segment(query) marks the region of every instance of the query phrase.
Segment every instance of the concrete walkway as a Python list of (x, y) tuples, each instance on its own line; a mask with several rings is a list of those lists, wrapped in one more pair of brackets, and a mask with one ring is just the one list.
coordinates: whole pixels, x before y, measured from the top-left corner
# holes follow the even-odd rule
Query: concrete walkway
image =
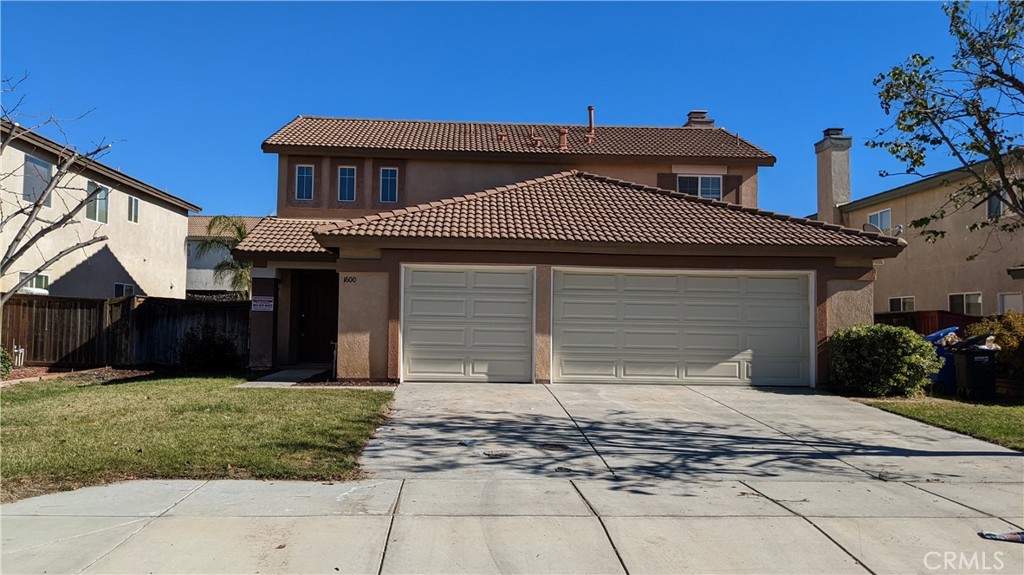
[(392, 417), (366, 449), (362, 462), (371, 479), (344, 483), (228, 481), (137, 481), (29, 499), (0, 507), (2, 534), (0, 569), (5, 573), (856, 573), (1024, 573), (1024, 545), (981, 539), (976, 533), (1024, 531), (1024, 455), (835, 397), (802, 390), (760, 390), (741, 388), (405, 384), (398, 388)]

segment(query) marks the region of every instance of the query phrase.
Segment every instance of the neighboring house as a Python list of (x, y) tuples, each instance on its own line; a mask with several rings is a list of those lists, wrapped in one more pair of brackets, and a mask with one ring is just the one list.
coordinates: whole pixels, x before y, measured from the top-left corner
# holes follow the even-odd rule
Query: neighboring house
[[(188, 296), (207, 297), (213, 297), (235, 292), (231, 287), (231, 281), (230, 277), (224, 277), (219, 280), (215, 278), (214, 266), (230, 256), (230, 252), (219, 246), (214, 247), (201, 256), (199, 252), (199, 245), (204, 238), (208, 237), (208, 223), (216, 216), (188, 216), (187, 250), (187, 271), (186, 290)], [(240, 220), (245, 224), (247, 231), (251, 231), (262, 218), (250, 216), (237, 216), (236, 219)]]
[(837, 327), (871, 322), (873, 259), (897, 256), (904, 244), (898, 239), (757, 210), (757, 169), (774, 164), (775, 157), (710, 121), (704, 112), (692, 112), (683, 127), (612, 127), (584, 126), (399, 121), (298, 117), (264, 142), (264, 152), (279, 154), (278, 217), (264, 219), (234, 253), (254, 262), (254, 296), (250, 350), (253, 366), (337, 360), (338, 376), (351, 380), (666, 383), (812, 385), (822, 377), (823, 341)]
[[(57, 220), (96, 187), (102, 188), (102, 193), (75, 217), (77, 221), (46, 236), (19, 260), (11, 271), (0, 279), (0, 291), (7, 291), (17, 284), (22, 277), (67, 247), (94, 236), (105, 235), (109, 240), (69, 253), (38, 275), (30, 285), (51, 295), (96, 298), (142, 295), (185, 298), (187, 216), (189, 211), (200, 211), (199, 207), (97, 161), (85, 160), (73, 169), (75, 174), (54, 191), (39, 217), (48, 221)], [(0, 189), (3, 214), (8, 214), (37, 199), (56, 172), (56, 164), (70, 152), (65, 146), (32, 132), (24, 132), (11, 142), (0, 159), (0, 171), (4, 176)], [(0, 245), (8, 246), (24, 220), (23, 215), (3, 226)], [(11, 122), (3, 120), (0, 129), (3, 138), (7, 138), (14, 126)], [(40, 220), (33, 231), (47, 225)]]
[[(819, 214), (821, 219), (860, 229), (868, 223), (891, 235), (896, 234), (907, 241), (908, 247), (897, 258), (876, 263), (874, 312), (940, 310), (971, 315), (1002, 314), (1009, 310), (1024, 311), (1023, 283), (1013, 277), (1013, 269), (1024, 262), (1024, 239), (1020, 234), (1009, 236), (984, 230), (971, 232), (969, 226), (1001, 213), (1004, 207), (999, 201), (988, 201), (974, 208), (951, 213), (932, 227), (946, 231), (946, 236), (931, 244), (911, 225), (911, 221), (934, 214), (945, 202), (950, 192), (965, 184), (970, 175), (966, 170), (953, 170), (850, 202), (849, 165), (850, 137), (842, 135), (842, 130), (836, 130), (816, 146), (819, 157)], [(829, 165), (828, 157), (838, 158), (834, 165)], [(845, 177), (829, 175), (845, 173)]]

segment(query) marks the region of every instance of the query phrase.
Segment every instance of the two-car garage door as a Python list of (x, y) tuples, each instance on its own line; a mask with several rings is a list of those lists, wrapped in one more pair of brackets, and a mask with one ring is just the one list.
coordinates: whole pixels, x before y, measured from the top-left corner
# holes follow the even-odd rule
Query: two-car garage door
[[(583, 270), (566, 268), (553, 270), (551, 302), (551, 377), (553, 382), (809, 385), (811, 380), (810, 315), (808, 274)], [(534, 270), (530, 268), (447, 266), (407, 266), (403, 275), (402, 350), (403, 381), (471, 381), (528, 382), (533, 380), (534, 304)]]

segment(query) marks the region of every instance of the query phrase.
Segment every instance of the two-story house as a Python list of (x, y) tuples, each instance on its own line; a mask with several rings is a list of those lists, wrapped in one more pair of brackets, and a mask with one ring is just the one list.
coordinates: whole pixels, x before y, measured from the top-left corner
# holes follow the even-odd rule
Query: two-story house
[[(188, 211), (200, 211), (199, 207), (98, 161), (82, 160), (75, 166), (50, 197), (32, 230), (36, 231), (58, 220), (90, 193), (99, 188), (100, 194), (75, 217), (76, 221), (45, 236), (0, 279), (0, 293), (10, 290), (31, 272), (66, 248), (88, 238), (106, 236), (107, 240), (72, 252), (58, 260), (33, 279), (30, 285), (35, 293), (45, 292), (57, 296), (104, 298), (137, 295), (184, 298), (186, 281), (186, 236)], [(5, 217), (36, 200), (56, 174), (56, 168), (70, 151), (57, 142), (3, 120), (0, 124), (0, 137), (7, 139), (14, 129), (15, 135), (0, 158), (0, 200)], [(6, 249), (25, 220), (24, 214), (3, 225), (0, 243)]]
[(691, 112), (685, 125), (674, 127), (596, 126), (591, 108), (588, 124), (572, 126), (297, 117), (263, 142), (264, 152), (278, 154), (278, 217), (264, 219), (234, 252), (255, 262), (250, 354), (254, 366), (335, 360), (339, 376), (349, 380), (671, 383), (813, 385), (819, 378), (823, 339), (838, 326), (871, 322), (873, 259), (896, 256), (903, 247), (899, 239), (758, 210), (757, 171), (776, 162), (771, 154), (717, 125), (702, 111)]
[[(952, 170), (852, 201), (849, 178), (849, 151), (852, 139), (833, 128), (816, 147), (819, 169), (818, 218), (853, 228), (881, 229), (884, 233), (898, 235), (908, 243), (907, 248), (896, 258), (877, 262), (874, 307), (876, 313), (931, 310), (941, 310), (970, 315), (1001, 314), (1011, 310), (1024, 312), (1023, 283), (1013, 277), (1013, 269), (1024, 263), (1024, 241), (1018, 236), (969, 230), (970, 226), (986, 219), (1005, 215), (1005, 206), (995, 198), (971, 208), (953, 211), (931, 227), (947, 232), (945, 236), (932, 243), (910, 225), (912, 221), (931, 215), (944, 206), (950, 193), (969, 182), (973, 175), (966, 169)], [(984, 164), (974, 167), (984, 173)]]

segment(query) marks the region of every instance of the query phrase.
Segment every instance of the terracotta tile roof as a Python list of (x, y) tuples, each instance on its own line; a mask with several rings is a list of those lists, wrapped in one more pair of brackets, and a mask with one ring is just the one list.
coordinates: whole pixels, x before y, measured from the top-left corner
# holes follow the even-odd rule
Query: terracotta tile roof
[(233, 251), (242, 254), (270, 253), (293, 254), (331, 254), (319, 244), (312, 233), (313, 229), (324, 224), (325, 220), (313, 220), (279, 219), (275, 217), (266, 217), (252, 230), (243, 242), (239, 243)]
[[(208, 233), (208, 224), (215, 216), (188, 216), (188, 237), (206, 237)], [(254, 216), (230, 216), (244, 221), (247, 231), (251, 231), (263, 218)]]
[[(597, 126), (593, 143), (586, 142), (587, 126), (569, 126), (542, 124), (480, 123), (360, 119), (299, 116), (264, 141), (264, 147), (291, 146), (443, 152), (506, 153), (529, 155), (549, 154), (566, 155), (630, 156), (721, 158), (754, 160), (761, 165), (773, 165), (775, 160), (774, 156), (725, 129), (712, 127), (643, 127)], [(559, 130), (565, 126), (569, 129), (567, 150), (559, 149)], [(540, 148), (535, 145), (534, 136), (542, 138)]]
[(322, 224), (316, 228), (315, 234), (326, 236), (370, 236), (377, 237), (487, 239), (625, 243), (634, 244), (748, 246), (887, 247), (906, 245), (900, 239), (786, 215), (691, 196), (596, 175), (571, 171), (468, 195), (360, 218)]

